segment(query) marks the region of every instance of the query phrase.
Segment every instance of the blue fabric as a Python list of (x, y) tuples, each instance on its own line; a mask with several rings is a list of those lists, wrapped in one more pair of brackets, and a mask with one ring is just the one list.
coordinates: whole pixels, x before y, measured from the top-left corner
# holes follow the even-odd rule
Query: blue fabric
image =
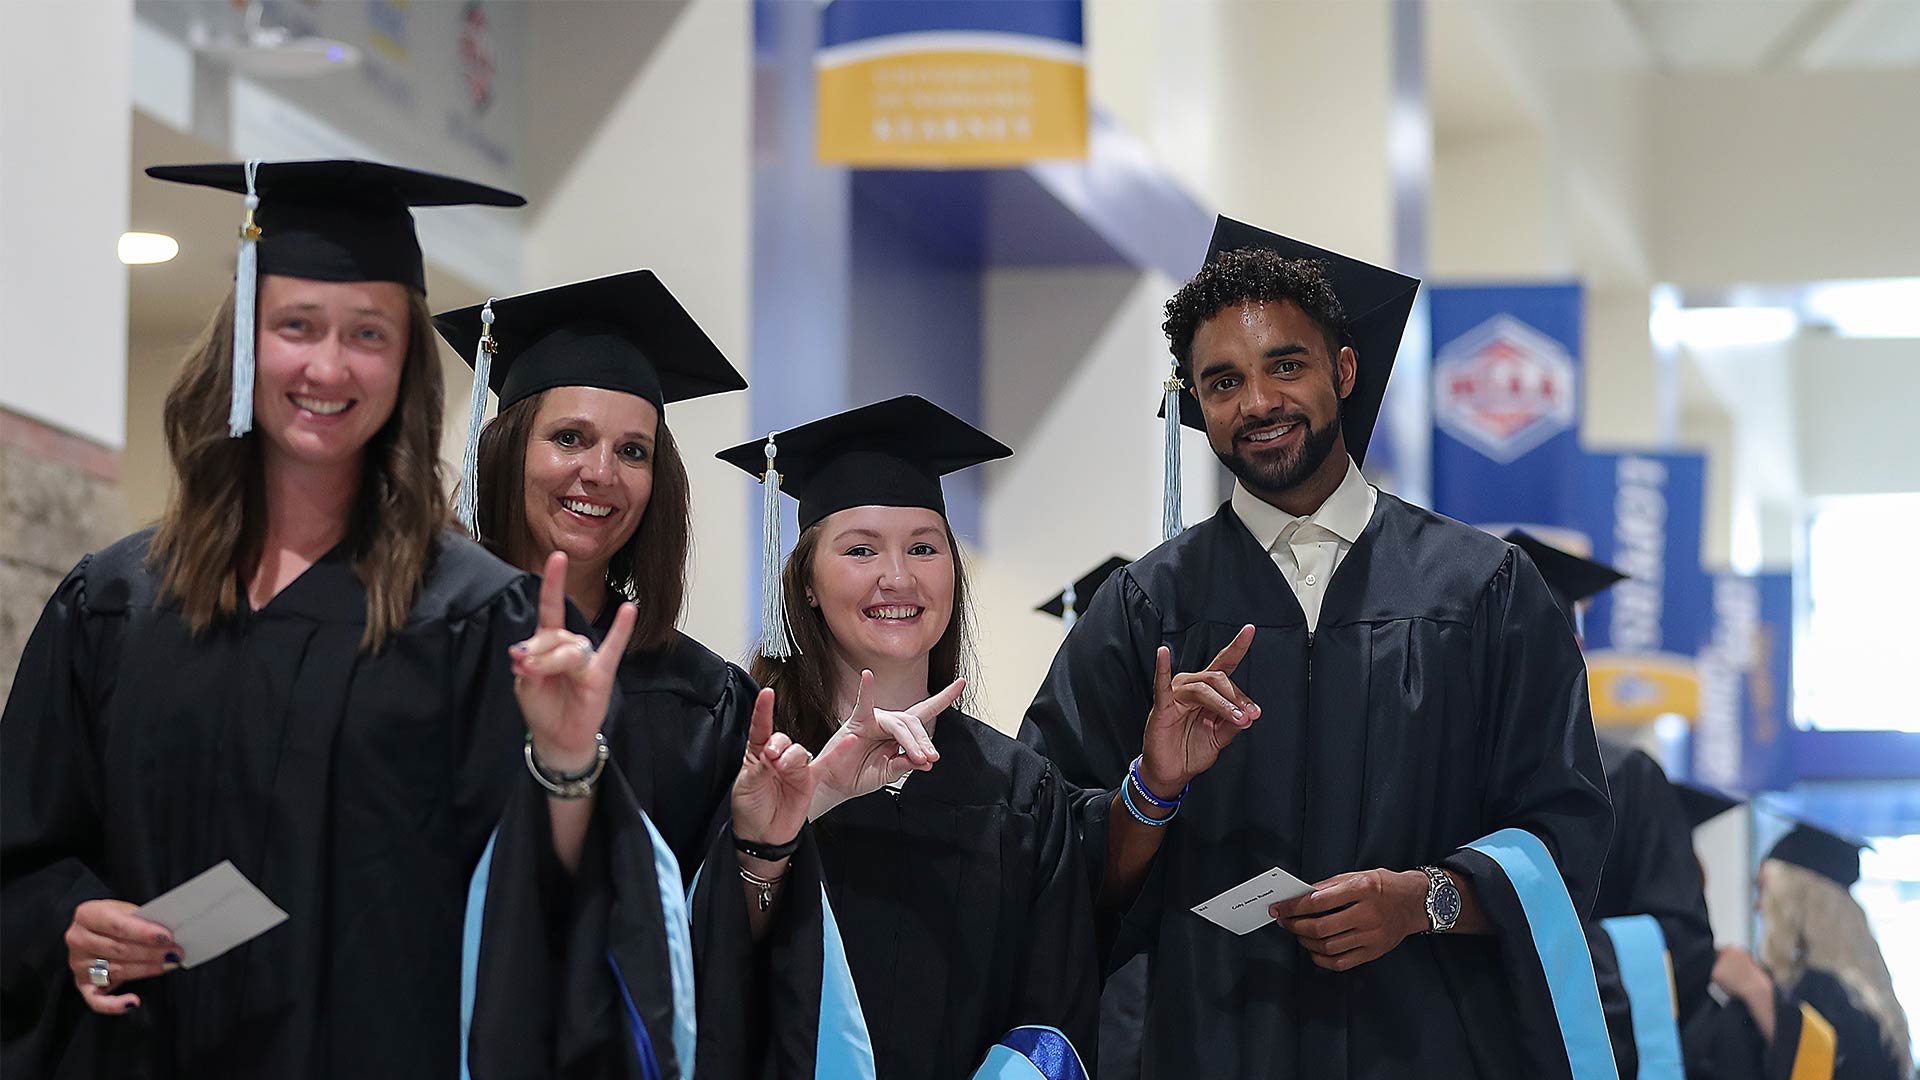
[[(640, 815), (651, 839), (663, 925), (668, 950), (673, 1003), (673, 1044), (683, 1080), (693, 1080), (697, 1045), (696, 1013), (697, 1009), (689, 907), (680, 886), (681, 873), (676, 856), (644, 812)], [(632, 1021), (638, 1022), (638, 1013), (632, 1013)], [(624, 996), (628, 992), (623, 982), (621, 989)]]
[(1031, 1025), (1014, 1028), (988, 1054), (980, 1069), (974, 1075), (974, 1080), (1011, 1080), (1039, 1077), (1043, 1080), (1088, 1080), (1089, 1075), (1069, 1039), (1057, 1029), (1045, 1026)]
[(1548, 986), (1564, 1042), (1573, 1080), (1619, 1080), (1599, 998), (1591, 957), (1581, 925), (1558, 870), (1542, 841), (1522, 829), (1503, 829), (1466, 846), (1491, 858), (1501, 868), (1521, 904)]
[(490, 837), (470, 880), (463, 927), (460, 998), (460, 1059), (462, 1080), (470, 1080), (469, 1061), (469, 1039), (477, 985), (477, 972), (486, 894), (490, 873), (490, 864), (498, 829)]
[(870, 1038), (840, 933), (824, 887), (821, 896), (823, 960), (815, 1077), (819, 1080), (876, 1080), (876, 1069)]
[[(607, 959), (624, 1008), (624, 1013), (640, 1065), (643, 1080), (662, 1080), (662, 1073), (649, 1035), (614, 956), (609, 952)], [(690, 1059), (683, 1059), (683, 1066), (690, 1077), (692, 1072)]]
[(1617, 957), (1620, 977), (1631, 1007), (1632, 1028), (1639, 1057), (1639, 1080), (1683, 1080), (1684, 1069), (1665, 939), (1658, 922), (1652, 916), (1643, 914), (1605, 919), (1600, 923), (1612, 941)]

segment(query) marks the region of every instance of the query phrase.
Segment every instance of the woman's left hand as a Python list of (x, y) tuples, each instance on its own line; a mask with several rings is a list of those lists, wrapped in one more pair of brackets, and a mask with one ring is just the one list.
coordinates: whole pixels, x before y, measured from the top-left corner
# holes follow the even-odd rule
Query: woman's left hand
[(515, 693), (533, 741), (535, 755), (544, 769), (570, 774), (590, 767), (597, 753), (596, 737), (605, 722), (615, 674), (638, 615), (632, 603), (623, 603), (602, 646), (596, 651), (590, 639), (565, 629), (567, 556), (557, 550), (548, 557), (540, 591), (538, 625), (535, 635), (510, 647)]

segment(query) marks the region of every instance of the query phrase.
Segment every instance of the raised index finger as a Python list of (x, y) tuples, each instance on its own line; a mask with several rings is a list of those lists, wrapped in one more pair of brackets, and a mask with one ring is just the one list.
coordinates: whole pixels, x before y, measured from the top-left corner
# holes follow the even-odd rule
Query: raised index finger
[(1249, 650), (1254, 637), (1255, 627), (1249, 624), (1242, 628), (1232, 641), (1218, 653), (1207, 669), (1230, 675), (1244, 658)]
[(556, 550), (549, 555), (545, 564), (540, 593), (538, 618), (540, 629), (562, 628), (565, 623), (565, 585), (567, 558), (563, 552)]
[(757, 759), (765, 748), (773, 733), (773, 717), (776, 691), (769, 687), (761, 690), (757, 696), (751, 718), (747, 742), (747, 756), (749, 760)]

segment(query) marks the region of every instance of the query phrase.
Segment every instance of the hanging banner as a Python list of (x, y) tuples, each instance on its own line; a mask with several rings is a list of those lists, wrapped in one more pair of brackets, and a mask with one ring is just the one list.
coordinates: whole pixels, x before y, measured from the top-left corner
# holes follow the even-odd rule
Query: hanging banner
[(1460, 520), (1475, 523), (1508, 522), (1540, 530), (1541, 539), (1565, 547), (1545, 531), (1567, 522), (1566, 500), (1576, 476), (1580, 454), (1578, 439), (1582, 291), (1578, 285), (1499, 287), (1438, 287), (1431, 290), (1433, 447), (1432, 456), (1434, 509)]
[(1788, 573), (1747, 576), (1720, 574), (1713, 579), (1713, 627), (1710, 641), (1700, 654), (1701, 707), (1692, 738), (1692, 777), (1725, 789), (1749, 792), (1787, 789), (1799, 779), (1791, 751), (1797, 730), (1791, 713), (1792, 579)]
[(1700, 564), (1705, 472), (1705, 455), (1693, 452), (1583, 453), (1566, 521), (1591, 539), (1593, 556), (1631, 576), (1595, 598), (1586, 616), (1586, 648), (1595, 723), (1600, 724), (1640, 724), (1671, 714), (1691, 720), (1699, 716), (1700, 690), (1697, 657), (1710, 638), (1712, 627), (1712, 585)]
[(1700, 690), (1697, 656), (1711, 633), (1712, 587), (1699, 562), (1704, 494), (1704, 457), (1696, 453), (1591, 453), (1579, 447), (1581, 289), (1577, 285), (1437, 288), (1432, 290), (1434, 504), (1438, 511), (1500, 535), (1517, 526), (1564, 550), (1612, 564), (1632, 577), (1595, 599), (1583, 621), (1595, 723), (1640, 725), (1671, 713), (1690, 720), (1699, 714)]
[(821, 44), (816, 56), (817, 152), (821, 162), (884, 168), (989, 168), (1017, 166), (1044, 159), (1085, 158), (1089, 127), (1082, 11), (1080, 0), (832, 0), (821, 13)]

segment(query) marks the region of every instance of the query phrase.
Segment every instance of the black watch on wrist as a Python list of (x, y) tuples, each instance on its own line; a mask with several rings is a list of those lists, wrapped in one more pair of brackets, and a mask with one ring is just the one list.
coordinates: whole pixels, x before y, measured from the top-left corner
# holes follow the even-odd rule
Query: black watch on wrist
[(746, 840), (735, 834), (734, 839), (734, 846), (737, 852), (751, 857), (769, 862), (776, 862), (789, 857), (796, 851), (800, 843), (800, 837), (798, 833), (788, 842), (780, 844), (768, 844)]
[(1445, 871), (1432, 865), (1418, 868), (1428, 876), (1428, 890), (1425, 906), (1430, 925), (1426, 933), (1444, 933), (1454, 928), (1462, 911), (1462, 898), (1458, 887)]

